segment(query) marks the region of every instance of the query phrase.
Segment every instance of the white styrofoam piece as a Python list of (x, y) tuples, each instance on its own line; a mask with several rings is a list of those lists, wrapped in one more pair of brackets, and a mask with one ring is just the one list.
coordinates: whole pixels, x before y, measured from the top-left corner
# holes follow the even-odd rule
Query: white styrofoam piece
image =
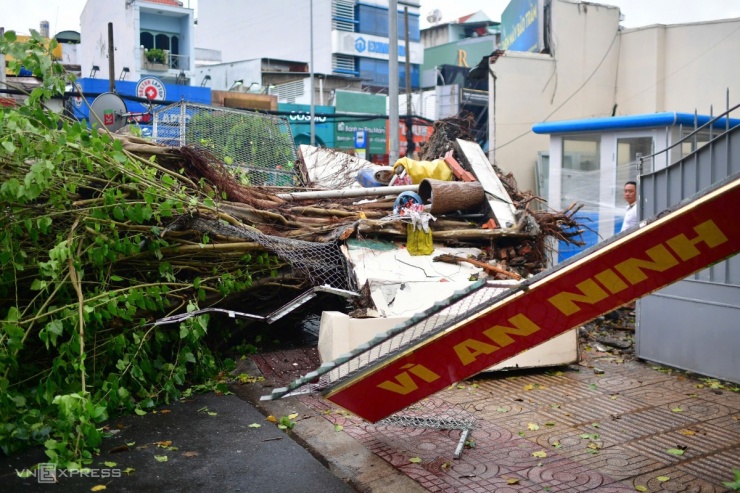
[[(410, 318), (401, 316), (393, 317), (354, 319), (340, 312), (323, 312), (321, 317), (319, 339), (319, 353), (322, 363), (332, 361), (341, 355), (372, 339), (376, 335), (386, 331)], [(547, 367), (567, 365), (578, 361), (577, 329), (573, 329), (557, 336), (537, 346), (501, 362), (484, 371), (494, 371), (506, 369)]]
[(334, 360), (339, 356), (348, 352), (360, 345), (372, 339), (376, 334), (384, 332), (407, 319), (406, 317), (360, 318), (352, 318), (348, 315), (340, 312), (323, 311), (320, 322), (318, 352), (322, 363)]

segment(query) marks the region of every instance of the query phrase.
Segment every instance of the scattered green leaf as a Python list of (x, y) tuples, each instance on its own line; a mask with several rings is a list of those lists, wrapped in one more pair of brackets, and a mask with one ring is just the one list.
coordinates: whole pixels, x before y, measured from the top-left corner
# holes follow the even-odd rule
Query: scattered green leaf
[(735, 491), (740, 491), (740, 469), (733, 469), (732, 471), (734, 475), (734, 481), (730, 482), (723, 482), (722, 484), (727, 487), (732, 489)]

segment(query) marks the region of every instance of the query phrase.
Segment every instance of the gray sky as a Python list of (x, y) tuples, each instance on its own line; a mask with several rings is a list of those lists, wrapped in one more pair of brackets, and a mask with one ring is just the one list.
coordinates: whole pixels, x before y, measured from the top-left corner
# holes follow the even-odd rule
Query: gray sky
[[(600, 3), (619, 6), (625, 16), (624, 27), (638, 27), (657, 23), (670, 24), (740, 17), (740, 0), (601, 0), (593, 3)], [(27, 35), (32, 28), (38, 30), (40, 21), (45, 20), (49, 21), (52, 35), (64, 30), (79, 31), (79, 18), (86, 0), (0, 0), (0, 27)], [(500, 21), (501, 15), (509, 0), (420, 0), (421, 8), (421, 28), (428, 27), (426, 16), (436, 8), (442, 12), (442, 22), (448, 22), (468, 14), (482, 10), (492, 21)], [(197, 9), (197, 0), (183, 0), (184, 6)], [(237, 5), (239, 0), (233, 0)]]

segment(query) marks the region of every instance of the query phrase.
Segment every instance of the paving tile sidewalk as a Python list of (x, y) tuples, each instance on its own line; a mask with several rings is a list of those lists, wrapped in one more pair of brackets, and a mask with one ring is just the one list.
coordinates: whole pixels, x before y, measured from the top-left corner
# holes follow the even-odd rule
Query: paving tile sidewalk
[[(740, 469), (740, 394), (678, 371), (657, 368), (650, 364), (607, 352), (584, 351), (580, 365), (513, 373), (482, 374), (446, 389), (406, 411), (433, 418), (440, 415), (474, 419), (476, 425), (460, 460), (452, 458), (462, 431), (420, 428), (368, 423), (314, 394), (283, 399), (304, 405), (313, 416), (341, 426), (341, 432), (331, 431), (347, 436), (427, 491), (435, 492), (542, 492), (692, 491), (706, 493), (732, 491), (721, 483), (733, 480), (732, 469)], [(315, 349), (307, 348), (255, 356), (253, 360), (269, 382), (279, 386), (319, 366)], [(361, 491), (378, 491), (358, 481), (353, 485)], [(359, 475), (363, 468), (361, 463), (356, 466)]]

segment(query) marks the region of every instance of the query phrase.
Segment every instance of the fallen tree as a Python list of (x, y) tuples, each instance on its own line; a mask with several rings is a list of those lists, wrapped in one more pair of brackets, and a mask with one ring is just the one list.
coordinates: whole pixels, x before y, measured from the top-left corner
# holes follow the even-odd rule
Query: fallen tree
[[(250, 288), (254, 279), (300, 286), (306, 279), (276, 276), (285, 263), (256, 242), (226, 238), (216, 242), (210, 233), (174, 227), (197, 216), (240, 222), (217, 208), (216, 188), (189, 178), (187, 156), (178, 150), (151, 145), (136, 138), (117, 139), (107, 133), (91, 132), (84, 123), (69, 120), (44, 108), (44, 100), (62, 92), (67, 79), (60, 66), (51, 62), (38, 36), (25, 43), (16, 43), (13, 31), (0, 40), (0, 51), (15, 57), (10, 69), (24, 67), (40, 78), (40, 84), (20, 106), (0, 110), (0, 253), (0, 429), (0, 447), (7, 454), (33, 444), (45, 444), (49, 460), (63, 467), (77, 467), (90, 461), (103, 436), (98, 424), (111, 414), (128, 411), (146, 412), (157, 404), (177, 398), (191, 385), (203, 385), (221, 369), (204, 339), (209, 328), (207, 314), (186, 320), (173, 329), (156, 328), (151, 324), (157, 317), (214, 303)], [(259, 205), (260, 196), (253, 193), (253, 205)]]
[[(0, 218), (0, 419), (0, 447), (7, 454), (31, 444), (45, 444), (50, 461), (73, 468), (90, 461), (102, 438), (98, 423), (119, 412), (147, 412), (159, 403), (178, 398), (189, 386), (206, 384), (222, 369), (205, 339), (220, 327), (210, 322), (206, 313), (165, 328), (153, 324), (161, 317), (223, 304), (234, 298), (260, 311), (265, 287), (286, 288), (298, 293), (312, 286), (349, 287), (349, 273), (338, 244), (352, 235), (380, 235), (401, 239), (406, 229), (382, 220), (393, 208), (393, 198), (356, 204), (353, 199), (284, 200), (285, 189), (246, 186), (217, 155), (198, 147), (166, 147), (135, 136), (90, 131), (84, 122), (71, 121), (44, 108), (43, 100), (63, 91), (68, 78), (59, 65), (52, 63), (36, 35), (27, 43), (16, 43), (11, 31), (0, 42), (0, 51), (14, 56), (17, 70), (21, 64), (42, 81), (20, 107), (0, 109)], [(518, 191), (510, 176), (504, 180), (517, 207), (540, 223), (538, 235), (520, 235), (482, 228), (479, 222), (450, 218), (435, 222), (434, 233), (441, 242), (482, 244), (486, 255), (475, 262), (497, 260), (492, 272), (505, 278), (530, 275), (544, 268), (547, 237), (575, 241), (573, 210), (562, 213), (527, 210), (536, 197)]]

